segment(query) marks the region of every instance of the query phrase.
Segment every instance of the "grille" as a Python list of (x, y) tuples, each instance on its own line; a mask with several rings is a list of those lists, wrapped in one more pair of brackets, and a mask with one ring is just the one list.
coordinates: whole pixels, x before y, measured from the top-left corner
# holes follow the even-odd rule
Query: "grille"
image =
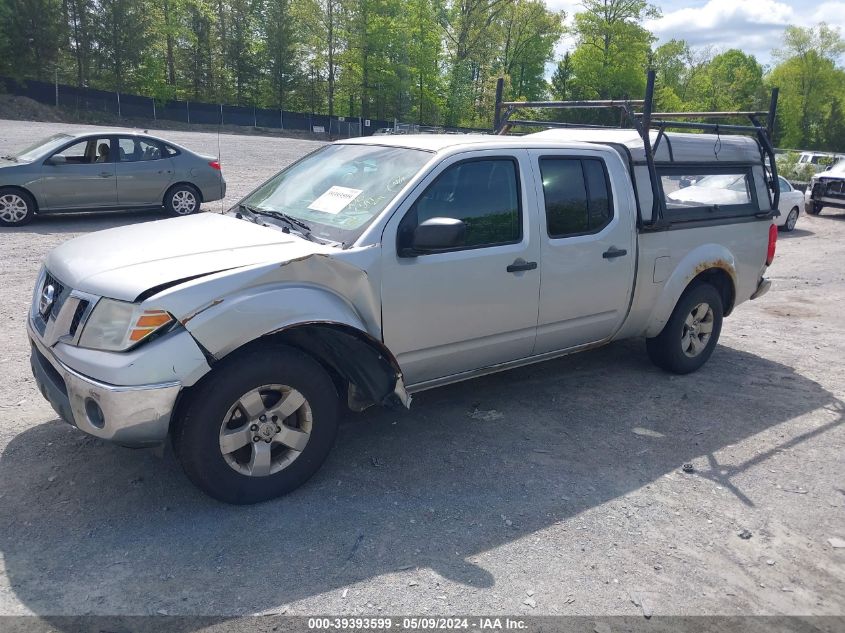
[(85, 300), (80, 300), (75, 310), (69, 329), (69, 336), (75, 336), (76, 333), (82, 319), (89, 305), (89, 301)]
[(57, 312), (60, 303), (59, 298), (62, 297), (64, 290), (64, 286), (54, 277), (47, 271), (41, 290), (42, 291), (50, 285), (54, 286), (54, 299), (49, 309), (46, 314), (39, 314), (46, 321)]

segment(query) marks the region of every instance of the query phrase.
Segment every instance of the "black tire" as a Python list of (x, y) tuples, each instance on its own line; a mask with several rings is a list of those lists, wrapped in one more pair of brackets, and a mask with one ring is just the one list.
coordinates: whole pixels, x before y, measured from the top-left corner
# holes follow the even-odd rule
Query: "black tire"
[(819, 215), (823, 207), (820, 203), (816, 202), (812, 202), (807, 209), (807, 213), (814, 215)]
[[(319, 364), (303, 353), (287, 346), (275, 345), (238, 354), (217, 367), (189, 396), (188, 402), (180, 408), (180, 419), (176, 420), (173, 435), (175, 453), (189, 479), (211, 497), (230, 504), (250, 504), (269, 500), (287, 493), (302, 485), (319, 469), (332, 447), (337, 433), (339, 399), (332, 380)], [(247, 451), (256, 459), (254, 451), (263, 447), (263, 442), (248, 443), (225, 456), (221, 447), (221, 434), (231, 428), (238, 434), (260, 435), (269, 421), (253, 424), (240, 418), (247, 413), (239, 404), (245, 397), (265, 385), (284, 385), (300, 393), (310, 414), (310, 433), (302, 451), (293, 451), (283, 444), (266, 441), (276, 460), (282, 462), (296, 452), (291, 462), (277, 472), (265, 475), (244, 474), (240, 469), (250, 468), (253, 462), (243, 454)], [(302, 413), (300, 408), (294, 415), (279, 421), (279, 425)], [(271, 392), (261, 391), (263, 402)]]
[(164, 198), (164, 206), (169, 214), (179, 217), (193, 214), (199, 211), (201, 206), (201, 196), (197, 188), (192, 185), (183, 183), (175, 185), (168, 190)]
[[(687, 290), (679, 300), (670, 318), (658, 336), (646, 340), (647, 352), (653, 363), (664, 370), (679, 374), (686, 374), (697, 370), (707, 362), (717, 344), (723, 320), (723, 307), (721, 295), (711, 284), (701, 283)], [(689, 339), (686, 338), (688, 327), (686, 323), (688, 317), (693, 317), (693, 322), (704, 326), (708, 312), (703, 319), (691, 313), (702, 304), (707, 305), (712, 312), (711, 329), (706, 341), (702, 344), (701, 335), (691, 334)], [(703, 346), (697, 352), (690, 350), (686, 351), (684, 341), (692, 341), (692, 336), (697, 336), (697, 342)], [(695, 355), (689, 355), (690, 351)]]
[(22, 226), (31, 222), (35, 214), (36, 208), (36, 203), (33, 197), (27, 192), (20, 189), (12, 188), (0, 188), (0, 226)]
[[(798, 207), (793, 207), (788, 214), (784, 224), (778, 227), (778, 229), (784, 232), (792, 232), (794, 229), (798, 219), (799, 215), (799, 211)], [(794, 221), (790, 221), (794, 213)]]

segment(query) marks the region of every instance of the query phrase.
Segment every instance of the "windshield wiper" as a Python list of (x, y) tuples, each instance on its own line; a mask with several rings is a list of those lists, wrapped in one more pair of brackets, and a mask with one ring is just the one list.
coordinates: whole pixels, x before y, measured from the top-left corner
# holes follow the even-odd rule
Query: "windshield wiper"
[(257, 208), (243, 203), (240, 203), (239, 208), (247, 211), (257, 216), (264, 216), (278, 219), (288, 224), (307, 239), (311, 239), (311, 227), (306, 223), (283, 212)]

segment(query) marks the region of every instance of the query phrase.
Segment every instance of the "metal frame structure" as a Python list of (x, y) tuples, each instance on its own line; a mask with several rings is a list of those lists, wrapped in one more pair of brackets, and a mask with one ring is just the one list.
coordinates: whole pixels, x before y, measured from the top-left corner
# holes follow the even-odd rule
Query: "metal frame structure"
[[(760, 147), (764, 168), (769, 174), (768, 186), (771, 193), (772, 213), (777, 212), (780, 196), (774, 146), (772, 142), (779, 90), (773, 87), (768, 111), (696, 112), (654, 112), (655, 70), (648, 71), (645, 96), (644, 100), (546, 101), (516, 102), (502, 100), (504, 84), (503, 77), (497, 81), (494, 121), (494, 134), (506, 134), (515, 126), (539, 126), (549, 128), (608, 128), (612, 126), (574, 124), (560, 122), (510, 119), (515, 112), (522, 109), (617, 109), (621, 112), (619, 128), (633, 127), (642, 138), (649, 175), (656, 205), (651, 221), (642, 227), (653, 229), (665, 228), (667, 224), (660, 182), (655, 165), (654, 153), (668, 129), (704, 131), (718, 134), (722, 132), (754, 135)], [(750, 124), (729, 124), (683, 120), (683, 119), (748, 119)], [(650, 133), (653, 129), (659, 132), (653, 146)]]

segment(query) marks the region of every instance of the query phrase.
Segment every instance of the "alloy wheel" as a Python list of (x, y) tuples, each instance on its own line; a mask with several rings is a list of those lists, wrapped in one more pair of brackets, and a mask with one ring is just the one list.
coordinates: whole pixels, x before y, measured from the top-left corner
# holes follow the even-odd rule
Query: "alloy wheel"
[(19, 195), (12, 193), (8, 193), (0, 196), (0, 219), (9, 223), (18, 223), (25, 219), (29, 211), (26, 201)]
[(246, 393), (230, 408), (221, 424), (219, 439), (220, 451), (229, 466), (243, 475), (257, 477), (272, 475), (289, 466), (302, 453), (309, 441), (313, 422), (313, 415), (309, 403), (300, 392), (286, 385), (274, 384), (259, 387)]
[(714, 320), (714, 312), (708, 303), (698, 303), (688, 315), (685, 320), (681, 340), (681, 346), (683, 351), (686, 356), (692, 358), (698, 356), (706, 347), (710, 339), (713, 330)]
[(192, 213), (196, 210), (197, 202), (196, 196), (191, 191), (182, 189), (174, 193), (172, 199), (172, 207), (175, 212), (180, 215), (188, 215)]

